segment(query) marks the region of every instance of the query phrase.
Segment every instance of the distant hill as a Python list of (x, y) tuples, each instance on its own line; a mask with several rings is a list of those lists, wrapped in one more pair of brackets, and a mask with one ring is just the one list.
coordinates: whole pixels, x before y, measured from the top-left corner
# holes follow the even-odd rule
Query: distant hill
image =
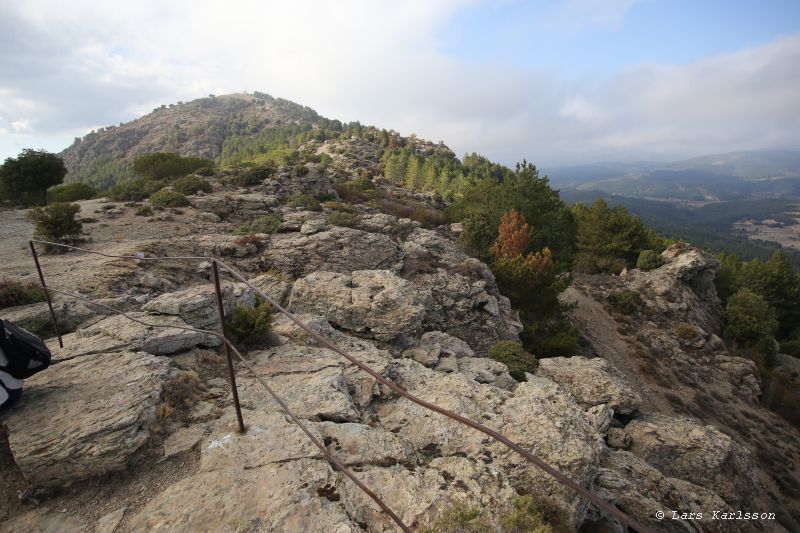
[(597, 191), (630, 197), (664, 200), (681, 203), (722, 201), (761, 198), (800, 198), (800, 151), (775, 150), (771, 151), (746, 151), (704, 156), (676, 162), (661, 163), (653, 162), (615, 162), (543, 169), (557, 187), (587, 191)]
[(257, 92), (253, 94), (233, 94), (222, 96), (211, 96), (187, 102), (160, 106), (147, 115), (127, 123), (100, 129), (75, 140), (72, 145), (59, 154), (64, 160), (69, 172), (66, 182), (82, 181), (104, 188), (131, 177), (130, 163), (139, 155), (162, 151), (220, 160), (236, 160), (238, 154), (255, 146), (267, 146), (271, 132), (286, 130), (309, 130), (321, 125), (329, 126), (337, 121), (330, 121), (320, 116), (311, 108), (265, 94)]

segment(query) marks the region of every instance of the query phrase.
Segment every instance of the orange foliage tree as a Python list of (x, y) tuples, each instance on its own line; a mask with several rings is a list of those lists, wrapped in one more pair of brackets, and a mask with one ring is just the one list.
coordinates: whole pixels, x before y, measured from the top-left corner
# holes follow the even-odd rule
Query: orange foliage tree
[(547, 330), (552, 321), (557, 319), (563, 308), (558, 299), (558, 294), (566, 288), (566, 279), (557, 276), (550, 249), (546, 247), (541, 250), (523, 255), (530, 244), (530, 228), (524, 218), (513, 208), (502, 216), (498, 236), (490, 252), (496, 257), (491, 267), (501, 292), (510, 299), (514, 308), (518, 311), (525, 326), (522, 337), (527, 347), (560, 355), (571, 355), (575, 337), (571, 332), (561, 329), (566, 342), (563, 350), (555, 350), (543, 344), (543, 339), (548, 338)]

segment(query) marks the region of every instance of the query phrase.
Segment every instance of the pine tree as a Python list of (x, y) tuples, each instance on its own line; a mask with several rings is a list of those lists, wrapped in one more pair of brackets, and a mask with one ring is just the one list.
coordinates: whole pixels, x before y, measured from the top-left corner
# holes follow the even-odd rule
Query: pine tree
[(426, 159), (422, 166), (420, 187), (424, 190), (428, 191), (437, 190), (436, 186), (437, 174), (435, 165), (431, 159)]
[(420, 181), (420, 167), (419, 158), (413, 155), (408, 158), (408, 163), (406, 167), (405, 178), (405, 187), (410, 190), (415, 190), (419, 187)]

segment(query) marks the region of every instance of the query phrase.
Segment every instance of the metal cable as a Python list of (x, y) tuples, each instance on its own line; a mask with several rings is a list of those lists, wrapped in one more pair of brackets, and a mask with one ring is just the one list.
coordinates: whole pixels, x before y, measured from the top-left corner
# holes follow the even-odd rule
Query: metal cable
[(643, 533), (650, 533), (650, 529), (565, 475), (558, 470), (501, 434), (479, 423), (421, 399), (392, 382), (364, 363), (349, 354), (335, 344), (321, 336), (286, 309), (249, 282), (245, 277), (232, 267), (215, 258), (199, 256), (171, 257), (145, 257), (108, 254), (53, 242), (35, 240), (32, 242), (64, 247), (112, 258), (151, 260), (187, 259), (200, 260), (211, 260), (228, 270), (233, 277), (244, 283), (315, 339), (323, 345), (337, 353), (401, 396), (422, 407), (445, 416), (481, 432), (501, 443), (547, 473), (563, 485), (570, 488), (602, 510), (613, 516), (630, 528)]

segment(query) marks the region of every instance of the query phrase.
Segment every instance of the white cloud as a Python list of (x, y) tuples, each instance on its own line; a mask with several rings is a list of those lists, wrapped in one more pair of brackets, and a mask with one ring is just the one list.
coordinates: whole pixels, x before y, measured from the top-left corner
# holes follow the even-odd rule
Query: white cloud
[(11, 122), (12, 130), (16, 133), (27, 133), (31, 131), (31, 124), (29, 119), (21, 118)]
[[(264, 2), (253, 0), (228, 3), (142, 0), (135, 3), (45, 0), (22, 0), (0, 6), (0, 72), (14, 72), (0, 80), (0, 112), (5, 117), (26, 117), (33, 130), (26, 137), (0, 131), (0, 156), (15, 155), (21, 143), (62, 142), (47, 148), (58, 149), (70, 143), (75, 132), (129, 120), (162, 104), (209, 95), (257, 89), (311, 106), (326, 116), (372, 124), (447, 142), (458, 153), (475, 150), (510, 164), (524, 156), (538, 163), (663, 154), (681, 156), (740, 148), (797, 147), (800, 130), (800, 37), (788, 37), (769, 44), (684, 65), (641, 65), (598, 82), (568, 81), (558, 71), (516, 68), (498, 64), (473, 64), (445, 54), (439, 37), (457, 13), (475, 3), (469, 0), (389, 2), (349, 0), (337, 2)], [(634, 2), (568, 0), (547, 15), (576, 29), (609, 28), (619, 23)]]

